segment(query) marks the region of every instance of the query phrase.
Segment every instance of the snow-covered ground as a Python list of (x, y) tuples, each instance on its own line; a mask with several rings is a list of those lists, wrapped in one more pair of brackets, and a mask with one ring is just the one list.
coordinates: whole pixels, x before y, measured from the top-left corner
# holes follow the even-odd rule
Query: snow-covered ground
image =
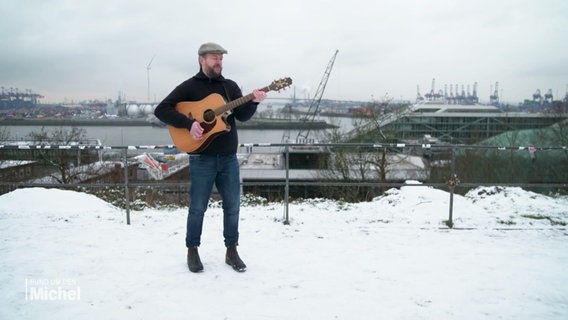
[(132, 213), (130, 225), (125, 225), (125, 212), (93, 196), (75, 192), (40, 188), (22, 189), (0, 196), (0, 319), (568, 319), (568, 198), (543, 196), (516, 188), (481, 187), (454, 199), (454, 231), (447, 228), (449, 193), (420, 185), (391, 190), (384, 196), (367, 203), (346, 204), (324, 200), (313, 200), (290, 205), (290, 226), (282, 223), (283, 205), (243, 206), (241, 213), (241, 237), (239, 251), (249, 270), (238, 274), (225, 264), (222, 236), (222, 210), (215, 204), (207, 211), (200, 254), (205, 268), (204, 273), (194, 274), (187, 270), (184, 243), (186, 209), (168, 210), (148, 209)]

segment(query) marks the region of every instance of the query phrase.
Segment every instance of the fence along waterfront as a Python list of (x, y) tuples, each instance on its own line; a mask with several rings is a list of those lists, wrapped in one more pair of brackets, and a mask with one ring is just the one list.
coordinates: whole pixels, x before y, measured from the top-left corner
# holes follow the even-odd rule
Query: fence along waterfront
[[(346, 187), (353, 186), (386, 187), (417, 186), (448, 187), (450, 192), (449, 218), (447, 224), (450, 229), (453, 225), (453, 195), (456, 187), (477, 187), (482, 185), (509, 186), (537, 188), (555, 188), (564, 189), (568, 188), (568, 181), (532, 183), (528, 182), (508, 183), (495, 182), (491, 183), (467, 182), (460, 181), (459, 185), (454, 182), (459, 178), (456, 169), (456, 159), (455, 154), (457, 150), (484, 150), (507, 151), (524, 151), (532, 153), (539, 152), (548, 152), (553, 151), (564, 152), (568, 158), (568, 146), (510, 146), (488, 145), (477, 145), (421, 144), (387, 143), (243, 143), (238, 146), (250, 150), (254, 148), (281, 148), (285, 154), (286, 161), (285, 165), (286, 177), (285, 182), (263, 182), (264, 184), (284, 187), (284, 223), (289, 224), (289, 187), (293, 185), (314, 186), (337, 186)], [(446, 151), (451, 153), (451, 172), (448, 180), (441, 182), (423, 183), (419, 185), (400, 182), (382, 182), (378, 181), (366, 182), (317, 181), (307, 182), (290, 181), (288, 157), (291, 149), (298, 147), (354, 148), (383, 149), (413, 149)], [(156, 186), (156, 184), (128, 182), (128, 151), (139, 152), (154, 150), (174, 149), (176, 145), (147, 145), (125, 146), (83, 145), (78, 144), (66, 145), (35, 144), (25, 143), (0, 143), (0, 152), (7, 150), (119, 150), (122, 154), (123, 181), (120, 185), (124, 188), (124, 196), (126, 216), (126, 223), (130, 225), (130, 187)], [(24, 187), (39, 187), (62, 188), (79, 187), (85, 188), (112, 187), (118, 185), (114, 183), (80, 183), (58, 184), (11, 182), (7, 182), (3, 179), (0, 183), (1, 187), (7, 187), (11, 190)], [(169, 182), (161, 181), (160, 185), (172, 187), (187, 186), (187, 181), (175, 182)], [(258, 183), (251, 183), (251, 185), (258, 185)]]

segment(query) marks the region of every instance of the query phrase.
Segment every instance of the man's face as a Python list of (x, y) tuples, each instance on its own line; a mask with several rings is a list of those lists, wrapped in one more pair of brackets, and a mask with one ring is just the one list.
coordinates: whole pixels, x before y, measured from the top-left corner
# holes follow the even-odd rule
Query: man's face
[(214, 78), (220, 76), (222, 72), (223, 53), (209, 53), (202, 57), (200, 56), (199, 60), (203, 71), (209, 78)]

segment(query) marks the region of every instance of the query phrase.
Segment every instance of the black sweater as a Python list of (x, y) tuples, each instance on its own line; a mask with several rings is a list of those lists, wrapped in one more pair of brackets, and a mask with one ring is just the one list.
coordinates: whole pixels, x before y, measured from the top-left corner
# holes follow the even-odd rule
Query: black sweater
[[(231, 101), (242, 97), (242, 93), (236, 82), (226, 79), (222, 76), (216, 78), (210, 79), (201, 70), (196, 75), (180, 84), (156, 107), (154, 113), (157, 118), (167, 124), (179, 128), (187, 128), (189, 136), (189, 131), (194, 121), (175, 110), (176, 103), (184, 101), (199, 101), (214, 93), (220, 94), (227, 101)], [(227, 121), (231, 128), (229, 132), (219, 135), (201, 152), (202, 154), (223, 155), (235, 154), (238, 146), (238, 137), (236, 128), (235, 119), (243, 122), (248, 120), (253, 116), (256, 111), (258, 104), (250, 101), (232, 110), (232, 114), (227, 117)]]

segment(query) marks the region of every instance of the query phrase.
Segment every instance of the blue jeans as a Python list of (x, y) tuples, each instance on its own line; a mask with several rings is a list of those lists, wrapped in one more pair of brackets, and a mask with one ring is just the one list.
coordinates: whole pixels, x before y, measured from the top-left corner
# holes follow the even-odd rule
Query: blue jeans
[(204, 215), (207, 208), (214, 182), (222, 200), (222, 206), (224, 215), (223, 220), (223, 235), (226, 248), (237, 244), (239, 235), (238, 228), (239, 220), (240, 198), (240, 169), (236, 155), (201, 155), (190, 155), (190, 164), (189, 168), (190, 176), (190, 189), (189, 193), (190, 201), (187, 223), (186, 234), (186, 247), (195, 247), (200, 245)]

